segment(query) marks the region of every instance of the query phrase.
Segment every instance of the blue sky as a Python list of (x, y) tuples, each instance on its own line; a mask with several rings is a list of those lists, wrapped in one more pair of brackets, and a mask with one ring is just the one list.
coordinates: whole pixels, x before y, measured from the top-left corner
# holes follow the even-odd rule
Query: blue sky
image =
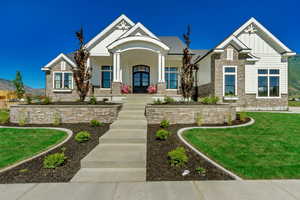
[(1, 40), (0, 57), (0, 78), (13, 79), (17, 69), (22, 72), (25, 84), (37, 88), (44, 87), (45, 75), (39, 69), (62, 52), (68, 53), (77, 48), (77, 42), (73, 33), (83, 25), (87, 41), (98, 33), (116, 18), (123, 13), (136, 22), (140, 22), (154, 33), (161, 36), (181, 36), (186, 29), (187, 24), (192, 24), (191, 48), (204, 49), (210, 49), (230, 34), (252, 16), (259, 21), (292, 50), (300, 53), (300, 28), (299, 24), (300, 14), (299, 10), (300, 4), (295, 0), (285, 0), (284, 2), (259, 0), (245, 1), (226, 0), (214, 1), (178, 1), (174, 0), (152, 1), (127, 1), (75, 0), (55, 0), (47, 1), (21, 0), (7, 1), (0, 2), (0, 17), (1, 27), (0, 36)]

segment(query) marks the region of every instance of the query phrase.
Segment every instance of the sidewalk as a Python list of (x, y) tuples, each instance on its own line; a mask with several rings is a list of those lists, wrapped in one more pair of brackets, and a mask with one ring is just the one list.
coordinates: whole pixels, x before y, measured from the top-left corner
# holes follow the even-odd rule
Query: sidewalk
[(281, 180), (279, 181), (203, 181), (167, 182), (152, 182), (118, 183), (62, 183), (28, 184), (16, 184), (0, 185), (0, 199), (7, 200), (84, 200), (169, 200), (270, 200), (291, 200), (300, 199), (300, 180)]

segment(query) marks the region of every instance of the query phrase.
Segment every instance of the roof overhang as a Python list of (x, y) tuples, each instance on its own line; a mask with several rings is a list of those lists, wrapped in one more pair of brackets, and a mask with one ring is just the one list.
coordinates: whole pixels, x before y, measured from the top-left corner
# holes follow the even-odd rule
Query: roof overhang
[(69, 63), (72, 67), (76, 67), (76, 64), (65, 55), (62, 53), (60, 54), (46, 65), (40, 69), (43, 71), (47, 71), (50, 70), (51, 66), (57, 62), (62, 59)]

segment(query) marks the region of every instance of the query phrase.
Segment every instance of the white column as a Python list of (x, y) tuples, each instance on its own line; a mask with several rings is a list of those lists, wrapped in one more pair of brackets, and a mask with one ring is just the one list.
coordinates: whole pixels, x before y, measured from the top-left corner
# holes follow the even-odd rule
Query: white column
[(161, 82), (162, 80), (162, 75), (161, 77), (162, 73), (161, 74), (162, 71), (162, 65), (161, 61), (162, 61), (161, 57), (162, 57), (161, 53), (158, 53), (158, 82)]
[(161, 59), (162, 58), (161, 64), (162, 62), (161, 67), (162, 67), (162, 71), (161, 74), (162, 72), (161, 78), (161, 82), (163, 82), (164, 84), (165, 80), (165, 55), (162, 55)]
[(114, 79), (113, 77), (113, 82), (121, 82), (120, 75), (120, 53), (117, 52), (113, 54), (113, 66), (114, 68), (113, 73), (114, 73), (113, 75)]

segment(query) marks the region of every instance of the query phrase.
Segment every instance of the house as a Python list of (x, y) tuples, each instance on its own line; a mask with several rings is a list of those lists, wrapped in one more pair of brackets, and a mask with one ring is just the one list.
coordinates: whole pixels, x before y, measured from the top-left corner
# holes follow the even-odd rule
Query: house
[[(206, 96), (211, 95), (219, 97), (221, 102), (234, 104), (241, 108), (260, 110), (272, 109), (279, 110), (287, 109), (288, 96), (288, 57), (295, 55), (292, 51), (281, 42), (256, 20), (253, 17), (223, 41), (211, 50), (191, 49), (193, 60), (199, 67), (197, 74), (197, 79), (195, 83), (199, 96)], [(92, 67), (92, 94), (97, 97), (122, 97), (121, 90), (122, 85), (131, 85), (133, 93), (147, 93), (147, 88), (152, 85), (157, 87), (157, 96), (180, 96), (180, 69), (182, 65), (182, 56), (185, 45), (177, 36), (165, 37), (157, 36), (140, 23), (135, 23), (126, 16), (122, 15), (114, 21), (85, 45), (91, 54), (87, 64)], [(74, 100), (78, 99), (70, 67), (75, 65), (72, 53), (68, 54), (62, 53), (41, 69), (46, 72), (46, 94), (55, 100)]]

